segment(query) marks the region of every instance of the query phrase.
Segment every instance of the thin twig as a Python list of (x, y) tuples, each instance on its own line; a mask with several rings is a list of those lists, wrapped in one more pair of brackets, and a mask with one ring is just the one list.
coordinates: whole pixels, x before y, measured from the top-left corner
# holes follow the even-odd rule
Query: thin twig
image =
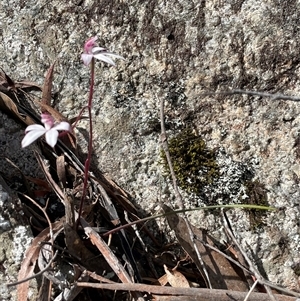
[(222, 210), (224, 221), (224, 225), (230, 237), (235, 244), (239, 249), (244, 258), (249, 266), (250, 271), (251, 271), (259, 282), (263, 284), (269, 296), (272, 301), (276, 301), (276, 299), (273, 294), (269, 286), (262, 282), (261, 280), (265, 280), (264, 279), (261, 275), (257, 269), (252, 263), (252, 262), (237, 240), (234, 235), (230, 228), (229, 223), (228, 225), (228, 220), (224, 211), (225, 210)]
[[(135, 223), (133, 226), (132, 224), (132, 227), (135, 233), (137, 238), (140, 242), (143, 248), (146, 252), (148, 252), (148, 248), (147, 247), (142, 239), (141, 235), (140, 234), (136, 225)], [(126, 211), (124, 211), (124, 218), (128, 224), (129, 222), (130, 224), (130, 220), (128, 216), (128, 212)], [(130, 248), (133, 249), (133, 246)], [(134, 241), (133, 244), (134, 246)]]
[(257, 280), (259, 279), (257, 279), (252, 286), (248, 293), (243, 301), (247, 301), (249, 298), (251, 293), (252, 293), (256, 286), (259, 281)]
[(51, 266), (53, 262), (57, 256), (58, 254), (58, 250), (57, 250), (54, 255), (50, 260), (48, 264), (46, 265), (44, 269), (35, 274), (31, 276), (16, 282), (10, 283), (5, 285), (8, 287), (15, 286), (28, 281), (37, 277), (41, 275), (48, 270)]
[[(173, 187), (175, 192), (175, 196), (179, 205), (181, 209), (184, 209), (184, 203), (181, 195), (178, 188), (177, 181), (170, 155), (167, 140), (167, 136), (165, 127), (164, 114), (164, 101), (161, 97), (160, 106), (161, 129), (161, 139), (163, 148), (166, 156), (170, 171), (173, 183)], [(205, 277), (203, 277), (205, 280), (208, 287), (208, 288), (212, 289), (212, 287), (207, 270), (204, 263), (200, 253), (198, 249), (194, 238), (194, 234), (192, 230), (189, 222), (186, 216), (186, 212), (183, 212), (183, 218), (187, 226), (187, 227), (191, 241), (193, 244), (193, 246), (202, 269)], [(201, 269), (200, 271), (199, 269), (200, 273), (202, 273)]]
[(279, 286), (280, 285), (277, 285), (267, 280), (263, 279), (262, 278), (259, 282), (260, 284), (269, 286), (270, 287), (287, 294), (299, 298), (299, 300), (295, 300), (298, 301), (300, 300), (300, 293), (293, 291), (290, 290)]
[(271, 99), (272, 100), (279, 100), (279, 99), (283, 100), (300, 101), (300, 97), (295, 96), (291, 96), (278, 93), (274, 94), (263, 92), (254, 91), (248, 90), (237, 89), (233, 89), (233, 90), (226, 91), (214, 92), (201, 93), (202, 96), (211, 95), (221, 94), (222, 95), (227, 95), (242, 94), (256, 96), (263, 97), (267, 97)]
[(250, 274), (254, 274), (252, 272), (240, 263), (220, 250), (213, 246), (207, 243), (200, 239), (196, 236), (196, 240), (197, 240), (203, 244), (204, 246), (209, 248), (220, 254), (240, 268), (246, 272)]
[(104, 237), (131, 226), (140, 223), (145, 222), (150, 220), (155, 219), (169, 215), (200, 210), (208, 210), (226, 208), (240, 208), (249, 209), (270, 210), (276, 210), (275, 208), (263, 206), (244, 204), (236, 204), (232, 205), (214, 205), (210, 206), (198, 207), (187, 209), (182, 209), (174, 210), (170, 212), (161, 213), (161, 214), (154, 215), (134, 221), (117, 227), (101, 235), (104, 236)]
[(39, 205), (38, 203), (28, 196), (24, 194), (21, 193), (22, 196), (26, 198), (30, 201), (37, 207), (42, 211), (49, 225), (50, 241), (53, 246), (54, 241), (53, 240), (53, 231), (52, 224), (44, 208)]

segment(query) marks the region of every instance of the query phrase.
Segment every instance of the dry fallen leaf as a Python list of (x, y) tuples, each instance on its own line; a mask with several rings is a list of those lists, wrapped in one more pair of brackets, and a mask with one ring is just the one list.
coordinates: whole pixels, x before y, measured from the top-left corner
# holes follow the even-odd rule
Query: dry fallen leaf
[(190, 287), (189, 283), (185, 276), (181, 273), (175, 269), (173, 270), (169, 270), (166, 265), (164, 265), (164, 269), (166, 273), (169, 284), (173, 287), (179, 287), (186, 288)]
[(49, 68), (46, 75), (42, 91), (42, 98), (41, 102), (46, 105), (51, 106), (51, 102), (52, 94), (51, 96), (52, 87), (53, 75), (55, 63), (55, 61)]
[[(206, 267), (211, 284), (214, 289), (223, 289), (239, 291), (248, 291), (249, 287), (246, 279), (241, 279), (229, 261), (223, 256), (217, 252), (205, 246), (197, 240), (196, 244)], [(185, 221), (176, 214), (166, 215), (170, 228), (174, 230), (177, 238), (183, 249), (187, 252), (200, 271), (201, 269), (201, 264), (199, 261), (195, 251), (193, 248), (193, 243), (188, 233), (187, 227)], [(192, 230), (195, 236), (209, 244), (214, 246), (213, 240), (206, 232), (191, 225)], [(172, 210), (168, 206), (164, 205), (163, 208), (165, 212), (171, 212)]]
[(8, 96), (4, 93), (0, 92), (0, 109), (5, 112), (12, 115), (19, 120), (27, 125), (34, 124), (35, 122), (27, 115), (20, 112), (18, 107), (13, 100), (13, 99)]
[(0, 71), (0, 89), (1, 91), (1, 87), (4, 92), (12, 91), (11, 90), (14, 92), (19, 92), (18, 90), (26, 89), (41, 90), (41, 87), (37, 84), (33, 82), (29, 81), (14, 81), (4, 72), (2, 68), (1, 67), (2, 71)]
[[(46, 241), (50, 239), (50, 233), (49, 228), (44, 229), (37, 237), (35, 237), (30, 246), (25, 253), (23, 262), (22, 262), (20, 270), (18, 276), (18, 282), (29, 277), (33, 274), (39, 255), (40, 250), (42, 246), (41, 242)], [(25, 301), (27, 300), (29, 285), (29, 281), (25, 281), (27, 282), (22, 283), (17, 286), (17, 291), (18, 301)], [(54, 234), (55, 233), (61, 230), (63, 225), (61, 221), (54, 222), (52, 230)]]

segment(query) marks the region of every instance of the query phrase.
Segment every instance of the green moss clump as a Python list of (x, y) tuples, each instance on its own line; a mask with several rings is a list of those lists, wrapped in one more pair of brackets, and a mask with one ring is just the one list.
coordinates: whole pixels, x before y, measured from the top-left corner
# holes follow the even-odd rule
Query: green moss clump
[[(267, 201), (267, 191), (264, 185), (257, 180), (253, 181), (249, 180), (244, 183), (244, 185), (246, 188), (246, 193), (248, 197), (245, 201), (249, 204), (255, 205), (268, 206), (269, 206), (268, 202)], [(256, 229), (262, 226), (263, 226), (263, 217), (265, 217), (267, 213), (267, 211), (263, 210), (249, 209), (249, 214), (250, 224), (252, 228), (252, 229)]]
[[(191, 192), (196, 194), (200, 194), (203, 186), (210, 184), (214, 181), (215, 178), (219, 177), (219, 169), (214, 151), (208, 149), (203, 139), (193, 133), (192, 129), (185, 129), (174, 137), (168, 140), (169, 151), (175, 173), (179, 187), (188, 192)], [(162, 151), (161, 155), (166, 173), (170, 178), (170, 172), (164, 151)]]

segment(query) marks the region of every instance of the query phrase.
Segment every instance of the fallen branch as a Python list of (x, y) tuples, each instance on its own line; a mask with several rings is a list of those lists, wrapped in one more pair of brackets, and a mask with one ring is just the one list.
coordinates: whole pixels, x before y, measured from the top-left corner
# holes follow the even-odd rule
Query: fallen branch
[(267, 97), (271, 99), (272, 100), (279, 100), (279, 99), (283, 100), (300, 101), (300, 97), (294, 96), (285, 95), (280, 93), (273, 94), (264, 92), (253, 91), (249, 90), (235, 89), (227, 91), (213, 92), (201, 93), (202, 96), (221, 94), (222, 95), (226, 95), (243, 94), (247, 95), (263, 97)]
[[(96, 283), (78, 282), (76, 285), (79, 287), (90, 287), (98, 289), (119, 290), (128, 291), (132, 291), (145, 292), (160, 295), (171, 295), (169, 296), (163, 296), (170, 299), (163, 299), (166, 300), (175, 300), (175, 296), (181, 296), (183, 300), (206, 301), (216, 301), (243, 300), (249, 292), (243, 292), (223, 290), (202, 288), (181, 288), (160, 286), (143, 284), (127, 283), (118, 284)], [(258, 293), (254, 292), (249, 296), (248, 301), (259, 301), (266, 300), (267, 295), (264, 293)], [(298, 300), (294, 297), (276, 294), (277, 301), (296, 301)], [(197, 297), (192, 299), (187, 298), (192, 296)]]

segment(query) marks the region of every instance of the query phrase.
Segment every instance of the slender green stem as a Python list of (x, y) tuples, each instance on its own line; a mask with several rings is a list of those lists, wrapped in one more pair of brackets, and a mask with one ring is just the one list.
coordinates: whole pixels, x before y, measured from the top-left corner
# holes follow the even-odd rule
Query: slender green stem
[(276, 208), (272, 207), (255, 205), (245, 204), (230, 204), (228, 205), (217, 205), (198, 207), (188, 209), (184, 209), (174, 210), (170, 212), (165, 212), (160, 214), (154, 215), (141, 219), (132, 222), (115, 228), (103, 234), (102, 236), (107, 236), (128, 227), (133, 225), (151, 220), (169, 215), (187, 212), (199, 210), (208, 210), (226, 208), (224, 209), (235, 208), (251, 209), (264, 210), (276, 210)]

